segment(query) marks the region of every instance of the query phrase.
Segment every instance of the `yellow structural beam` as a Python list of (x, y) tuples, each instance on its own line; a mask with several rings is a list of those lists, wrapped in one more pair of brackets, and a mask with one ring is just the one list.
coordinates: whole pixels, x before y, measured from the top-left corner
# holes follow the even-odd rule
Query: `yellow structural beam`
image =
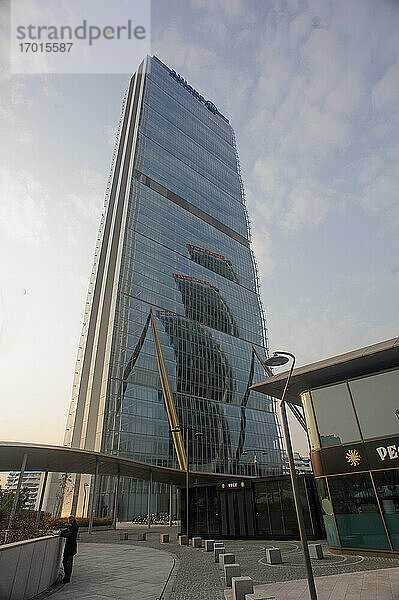
[(167, 412), (173, 440), (180, 468), (185, 471), (187, 467), (187, 459), (182, 437), (182, 435), (169, 383), (164, 360), (154, 317), (152, 310), (150, 312), (151, 324), (155, 348), (158, 367), (165, 404)]

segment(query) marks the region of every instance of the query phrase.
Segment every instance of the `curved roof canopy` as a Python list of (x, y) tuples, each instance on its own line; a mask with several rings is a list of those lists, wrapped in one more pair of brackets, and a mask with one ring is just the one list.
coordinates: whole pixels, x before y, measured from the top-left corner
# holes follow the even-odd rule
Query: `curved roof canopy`
[[(397, 367), (399, 366), (399, 336), (382, 342), (297, 368), (293, 372), (289, 387), (286, 396), (287, 401), (294, 404), (301, 405), (300, 394), (306, 391), (319, 387), (330, 385), (342, 381)], [(284, 371), (260, 383), (253, 385), (250, 389), (269, 395), (276, 398), (281, 398), (289, 371)]]
[[(186, 472), (182, 470), (162, 467), (117, 456), (104, 454), (92, 451), (66, 447), (18, 442), (0, 441), (0, 471), (20, 471), (24, 454), (27, 454), (26, 471), (43, 471), (69, 473), (95, 474), (97, 461), (100, 475), (106, 475), (128, 477), (138, 479), (149, 480), (152, 474), (153, 481), (164, 483), (171, 483), (184, 488)], [(192, 486), (199, 485), (206, 485), (254, 479), (247, 476), (228, 475), (190, 471), (190, 482)]]

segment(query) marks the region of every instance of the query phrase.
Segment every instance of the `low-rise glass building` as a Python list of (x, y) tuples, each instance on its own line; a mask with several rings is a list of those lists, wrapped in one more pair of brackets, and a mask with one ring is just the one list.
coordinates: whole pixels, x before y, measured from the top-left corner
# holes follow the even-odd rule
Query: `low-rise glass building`
[[(340, 551), (362, 551), (399, 554), (399, 337), (349, 353), (296, 369), (293, 374), (287, 397), (288, 402), (302, 405), (307, 423), (313, 470), (320, 499), (329, 546)], [(254, 388), (279, 398), (288, 373), (280, 373)]]

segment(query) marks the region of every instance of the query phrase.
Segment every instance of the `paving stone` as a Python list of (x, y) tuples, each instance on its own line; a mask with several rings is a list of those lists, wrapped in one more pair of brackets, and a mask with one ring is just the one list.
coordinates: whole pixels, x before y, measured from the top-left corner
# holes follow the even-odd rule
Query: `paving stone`
[(225, 547), (219, 547), (219, 546), (214, 548), (214, 561), (217, 563), (219, 563), (219, 557), (220, 555), (225, 553)]
[(310, 558), (319, 559), (323, 559), (324, 557), (322, 548), (321, 544), (309, 544), (309, 552)]
[[(231, 592), (225, 588), (224, 574), (213, 561), (213, 552), (202, 552), (187, 546), (180, 546), (177, 541), (176, 528), (158, 528), (154, 526), (150, 533), (160, 533), (165, 532), (170, 534), (170, 545), (160, 544), (159, 536), (137, 543), (136, 530), (130, 527), (131, 539), (127, 541), (120, 541), (121, 530), (100, 532), (91, 534), (80, 534), (80, 552), (85, 546), (84, 542), (90, 540), (91, 545), (109, 542), (124, 549), (119, 561), (124, 565), (132, 564), (129, 556), (135, 549), (140, 551), (147, 548), (154, 548), (171, 554), (180, 562), (173, 581), (167, 589), (166, 600), (227, 600), (231, 598)], [(267, 582), (268, 597), (274, 596), (280, 600), (280, 591), (289, 588), (290, 600), (308, 600), (306, 574), (299, 542), (248, 540), (226, 540), (225, 545), (225, 553), (233, 553), (241, 567), (241, 573), (253, 578), (256, 593), (258, 587), (263, 588)], [(386, 600), (387, 573), (390, 572), (390, 582), (396, 582), (399, 590), (399, 569), (391, 569), (398, 566), (398, 560), (385, 558), (334, 555), (329, 552), (325, 541), (320, 541), (325, 555), (324, 561), (312, 560), (315, 577), (323, 576), (322, 592), (319, 593), (319, 600), (348, 600), (345, 596), (348, 586), (336, 588), (344, 590), (342, 595), (329, 598), (331, 590), (339, 583), (345, 573), (359, 573), (364, 582), (363, 588), (359, 595), (350, 600)], [(275, 545), (281, 548), (284, 558), (284, 565), (267, 565), (265, 558), (265, 546)], [(86, 564), (94, 569), (93, 583), (100, 583), (95, 577), (107, 579), (110, 575), (103, 573), (101, 564), (94, 552)], [(74, 596), (70, 594), (68, 598), (62, 598), (56, 594), (54, 600), (95, 600), (97, 596)], [(138, 600), (154, 600), (157, 596), (149, 598), (142, 591), (140, 595), (130, 595)], [(142, 563), (151, 569), (151, 557), (142, 556)], [(140, 570), (135, 569), (131, 574), (140, 576)], [(281, 596), (281, 600), (289, 600), (287, 596)], [(380, 595), (375, 595), (376, 584)], [(90, 578), (86, 568), (85, 579)], [(97, 590), (97, 595), (101, 598), (102, 592)], [(77, 575), (78, 558), (75, 564)]]
[(204, 545), (205, 551), (208, 552), (213, 552), (214, 548), (215, 541), (213, 540), (205, 540)]
[(236, 563), (235, 556), (233, 553), (223, 553), (219, 555), (219, 568), (223, 570), (225, 565), (230, 564), (234, 564)]
[(266, 555), (266, 557), (268, 564), (281, 564), (282, 562), (281, 553), (280, 548), (271, 547), (265, 549)]
[(244, 600), (247, 594), (253, 593), (253, 582), (251, 578), (247, 576), (241, 576), (237, 577), (232, 577), (232, 584), (233, 600)]
[(226, 564), (224, 567), (225, 583), (227, 587), (231, 587), (232, 583), (232, 577), (237, 577), (241, 576), (241, 572), (240, 565), (236, 563), (237, 564)]

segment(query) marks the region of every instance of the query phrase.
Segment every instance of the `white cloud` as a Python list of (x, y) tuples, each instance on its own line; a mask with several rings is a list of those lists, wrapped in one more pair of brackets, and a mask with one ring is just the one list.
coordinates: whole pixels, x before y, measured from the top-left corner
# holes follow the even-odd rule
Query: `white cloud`
[(91, 227), (98, 225), (104, 206), (104, 197), (106, 186), (106, 174), (101, 174), (90, 169), (86, 168), (81, 170), (80, 186), (78, 191), (68, 194), (63, 205), (67, 227), (67, 232), (69, 243), (78, 244), (81, 236), (88, 226)]
[(329, 212), (334, 212), (343, 208), (345, 202), (345, 198), (315, 180), (311, 177), (303, 178), (295, 167), (290, 166), (281, 160), (271, 158), (256, 161), (253, 172), (254, 179), (258, 186), (258, 194), (251, 193), (251, 203), (255, 216), (255, 220), (259, 220), (274, 226), (278, 225), (287, 231), (295, 231), (303, 227), (316, 226), (322, 223), (326, 218)]
[(274, 272), (276, 264), (273, 255), (272, 245), (270, 233), (261, 223), (257, 223), (255, 227), (252, 230), (253, 240), (252, 245), (252, 249), (255, 255), (259, 275), (261, 282), (261, 287), (264, 288), (266, 279)]
[(47, 213), (45, 205), (46, 194), (41, 184), (29, 173), (23, 170), (16, 170), (6, 166), (0, 166), (0, 195), (2, 199), (0, 207), (0, 229), (6, 236), (19, 242), (28, 243), (44, 243), (47, 239)]
[(16, 141), (22, 146), (28, 146), (32, 145), (33, 141), (33, 136), (32, 132), (27, 129), (19, 129), (21, 130), (16, 130), (14, 134)]
[(370, 184), (366, 186), (359, 200), (361, 205), (371, 214), (379, 214), (384, 218), (384, 222), (389, 225), (390, 228), (399, 226), (399, 178), (398, 167), (396, 164), (396, 168), (378, 175)]
[[(397, 224), (398, 184), (396, 175), (399, 155), (393, 148), (399, 131), (399, 60), (393, 63), (399, 54), (399, 43), (395, 33), (395, 18), (389, 20), (383, 10), (374, 15), (372, 1), (330, 4), (311, 0), (300, 7), (295, 3), (283, 9), (280, 2), (273, 3), (273, 14), (265, 23), (265, 31), (254, 54), (259, 76), (255, 82), (245, 130), (247, 134), (246, 142), (252, 146), (254, 157), (250, 183), (252, 187), (255, 209), (264, 219), (292, 232), (304, 227), (320, 225), (331, 214), (352, 203)], [(382, 31), (389, 48), (380, 46)], [(314, 27), (314, 16), (322, 26)], [(370, 31), (370, 14), (375, 16)], [(369, 84), (373, 79), (378, 82), (373, 87)]]
[(235, 17), (241, 15), (244, 11), (246, 7), (244, 0), (213, 0), (210, 3), (209, 0), (192, 0), (192, 4), (193, 8), (205, 10), (211, 14), (220, 16), (221, 15), (229, 15)]
[(104, 125), (103, 130), (107, 141), (109, 145), (113, 148), (115, 145), (117, 130), (116, 126), (110, 125)]
[(399, 61), (398, 61), (390, 67), (378, 83), (374, 87), (372, 92), (375, 109), (379, 111), (398, 110), (399, 102)]
[(325, 220), (327, 213), (335, 207), (333, 194), (327, 191), (312, 187), (311, 182), (302, 181), (298, 181), (291, 191), (288, 197), (287, 211), (283, 219), (283, 227), (288, 230), (296, 230), (305, 225), (317, 226)]

